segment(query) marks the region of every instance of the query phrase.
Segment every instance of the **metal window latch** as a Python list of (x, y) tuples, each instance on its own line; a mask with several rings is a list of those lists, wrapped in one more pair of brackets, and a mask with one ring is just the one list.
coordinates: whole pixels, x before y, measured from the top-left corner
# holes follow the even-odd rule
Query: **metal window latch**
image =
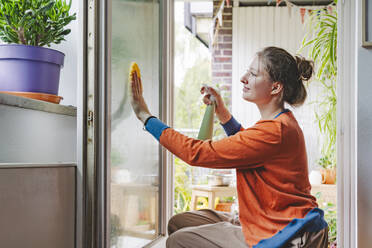
[(94, 112), (90, 110), (88, 111), (87, 122), (88, 126), (93, 126), (94, 114)]

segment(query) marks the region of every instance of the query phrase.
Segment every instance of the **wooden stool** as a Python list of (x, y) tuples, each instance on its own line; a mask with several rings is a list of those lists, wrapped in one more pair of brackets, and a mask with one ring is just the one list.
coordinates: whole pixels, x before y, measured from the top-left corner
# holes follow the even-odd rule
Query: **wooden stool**
[(216, 197), (232, 197), (237, 195), (236, 191), (236, 187), (224, 186), (219, 186), (199, 185), (193, 185), (192, 187), (191, 206), (191, 210), (196, 210), (197, 204), (197, 198), (200, 197), (208, 197), (208, 208), (212, 209), (216, 209), (214, 205)]

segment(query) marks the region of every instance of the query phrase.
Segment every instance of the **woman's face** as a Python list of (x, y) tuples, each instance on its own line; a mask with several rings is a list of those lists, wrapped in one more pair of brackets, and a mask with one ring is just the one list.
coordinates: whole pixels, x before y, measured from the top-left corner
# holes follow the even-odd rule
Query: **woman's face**
[(252, 102), (259, 104), (265, 103), (271, 100), (272, 96), (273, 84), (268, 73), (266, 71), (258, 56), (255, 56), (248, 69), (244, 75), (242, 76), (240, 80), (243, 84), (243, 91), (242, 96), (244, 100)]

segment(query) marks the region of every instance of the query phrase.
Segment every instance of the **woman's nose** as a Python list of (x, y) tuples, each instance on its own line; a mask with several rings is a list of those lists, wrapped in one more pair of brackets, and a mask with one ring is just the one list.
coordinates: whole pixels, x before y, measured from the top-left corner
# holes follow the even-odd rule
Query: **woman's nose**
[(240, 80), (243, 84), (248, 84), (248, 80), (246, 79), (244, 75), (243, 75)]

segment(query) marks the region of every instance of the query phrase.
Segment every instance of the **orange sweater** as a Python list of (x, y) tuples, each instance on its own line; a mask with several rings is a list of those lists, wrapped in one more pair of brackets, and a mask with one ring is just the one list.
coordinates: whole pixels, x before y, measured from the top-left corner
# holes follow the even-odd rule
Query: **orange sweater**
[(239, 203), (240, 220), (245, 238), (248, 245), (255, 245), (260, 241), (272, 237), (285, 227), (295, 218), (304, 218), (309, 211), (317, 207), (316, 199), (310, 193), (311, 187), (308, 178), (307, 158), (303, 133), (292, 113), (288, 111), (275, 119), (258, 121), (253, 127), (242, 130), (233, 135), (218, 141), (202, 141), (187, 137), (170, 128), (163, 129), (160, 138), (160, 143), (178, 157), (190, 165), (211, 168), (235, 168), (237, 176), (237, 188)]

